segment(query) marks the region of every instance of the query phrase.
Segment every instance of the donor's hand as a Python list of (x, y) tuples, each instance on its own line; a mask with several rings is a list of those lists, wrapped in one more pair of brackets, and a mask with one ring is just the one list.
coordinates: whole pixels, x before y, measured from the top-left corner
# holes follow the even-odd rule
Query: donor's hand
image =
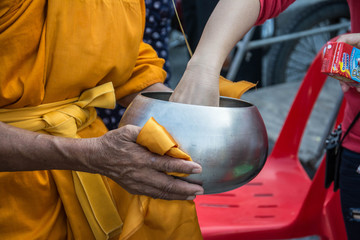
[(198, 64), (191, 64), (190, 61), (179, 83), (170, 97), (170, 101), (188, 104), (210, 106), (219, 106), (219, 73), (211, 68), (204, 65)]
[[(354, 33), (352, 34), (348, 34), (342, 35), (338, 38), (337, 42), (344, 42), (355, 47), (360, 49), (360, 33)], [(340, 81), (341, 89), (342, 87), (343, 92), (347, 92), (352, 86), (351, 86), (344, 82)], [(355, 87), (358, 92), (360, 92), (360, 82), (359, 85)]]

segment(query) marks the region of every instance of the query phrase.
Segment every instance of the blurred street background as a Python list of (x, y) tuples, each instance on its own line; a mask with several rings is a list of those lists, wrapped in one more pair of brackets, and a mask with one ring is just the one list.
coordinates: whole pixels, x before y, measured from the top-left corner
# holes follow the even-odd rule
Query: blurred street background
[[(264, 120), (268, 134), (270, 151), (276, 140), (295, 95), (308, 68), (317, 53), (327, 41), (336, 36), (345, 33), (349, 30), (349, 13), (346, 1), (322, 0), (298, 0), (277, 18), (266, 21), (262, 26), (254, 27), (234, 49), (228, 59), (228, 63), (223, 67), (222, 75), (232, 81), (246, 80), (251, 82), (258, 83), (257, 87), (244, 94), (242, 99), (252, 103), (258, 108)], [(333, 127), (335, 117), (343, 94), (336, 79), (328, 78), (312, 114), (303, 138), (299, 153), (299, 158), (311, 178), (314, 174), (324, 154), (324, 141)], [(181, 78), (189, 58), (189, 54), (185, 44), (183, 35), (180, 30), (176, 19), (174, 17), (170, 34), (169, 49), (169, 59), (171, 76), (168, 82), (169, 86), (174, 89)], [(320, 239), (316, 236), (309, 236), (300, 240), (313, 240)], [(185, 14), (180, 12), (181, 17)], [(182, 19), (182, 23), (187, 22)]]
[[(258, 83), (257, 88), (245, 93), (242, 99), (250, 102), (257, 106), (264, 120), (268, 133), (270, 150), (276, 140), (299, 85), (314, 57), (326, 42), (332, 38), (349, 30), (349, 13), (346, 1), (322, 0), (298, 0), (276, 18), (269, 20), (262, 25), (252, 29), (252, 34), (246, 43), (244, 39), (233, 50), (229, 66), (221, 75), (233, 81), (245, 80)], [(323, 147), (325, 139), (332, 128), (338, 105), (343, 96), (337, 80), (329, 78), (321, 94), (310, 119), (300, 149), (299, 156), (304, 166), (308, 172), (312, 177), (324, 153)], [(169, 60), (171, 72), (171, 77), (169, 81), (169, 86), (174, 89), (184, 72), (189, 56), (182, 34), (177, 28), (178, 24), (175, 18), (170, 36), (170, 43)]]

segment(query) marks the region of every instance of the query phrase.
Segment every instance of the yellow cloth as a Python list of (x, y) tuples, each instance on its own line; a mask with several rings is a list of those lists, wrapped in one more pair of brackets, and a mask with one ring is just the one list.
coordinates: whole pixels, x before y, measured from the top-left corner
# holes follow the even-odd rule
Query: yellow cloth
[[(142, 42), (145, 20), (145, 6), (143, 0), (121, 0), (117, 1), (97, 0), (90, 1), (58, 0), (1, 0), (0, 8), (0, 109), (17, 109), (47, 104), (77, 98), (84, 91), (107, 82), (113, 82), (116, 100), (143, 89), (152, 84), (164, 81), (166, 73), (162, 68), (164, 62), (149, 45)], [(0, 188), (5, 194), (0, 199), (0, 239), (95, 239), (76, 194), (71, 171), (31, 171), (29, 172), (0, 172)], [(142, 208), (143, 195), (139, 198), (130, 194), (110, 179), (103, 178), (107, 188), (111, 189), (112, 195), (121, 218), (124, 222), (121, 239), (192, 239), (201, 237), (193, 201), (165, 201), (150, 199), (143, 200), (149, 202), (148, 209)], [(77, 133), (82, 137), (96, 137), (105, 134), (107, 130), (103, 123), (98, 119)], [(46, 128), (46, 132), (57, 133)], [(175, 218), (167, 213), (174, 213)]]
[[(169, 201), (155, 200), (145, 196), (132, 196), (128, 207), (125, 205), (115, 206), (106, 180), (101, 175), (79, 172), (72, 172), (76, 193), (87, 220), (96, 239), (108, 239), (120, 234), (123, 224), (116, 207), (127, 210), (123, 234), (121, 234), (120, 239), (127, 239), (136, 235), (143, 235), (141, 239), (170, 239), (183, 239), (195, 231), (195, 235), (192, 235), (192, 239), (202, 239), (197, 222), (196, 214), (194, 214), (195, 204), (191, 201)], [(72, 129), (79, 129), (83, 126), (88, 126), (96, 114), (93, 110), (93, 106), (106, 107), (114, 107), (114, 99), (111, 82), (86, 91), (78, 98), (55, 103), (20, 109), (0, 109), (0, 120), (11, 125), (34, 131), (52, 133), (59, 136), (76, 137), (76, 132)], [(139, 136), (139, 141), (153, 150), (164, 151), (171, 156), (192, 160), (189, 156), (177, 148), (177, 145), (165, 129), (154, 121), (150, 121)], [(172, 217), (166, 222), (169, 226), (161, 231), (145, 230), (144, 222), (148, 221), (151, 226), (163, 221), (164, 215)], [(157, 143), (152, 141), (151, 135), (155, 133), (151, 129), (156, 129), (160, 134), (159, 140), (163, 140), (168, 149), (161, 148)], [(63, 181), (57, 177), (54, 173), (55, 182), (59, 186), (64, 185)], [(147, 214), (151, 210), (154, 217)], [(147, 139), (151, 139), (148, 143), (143, 143)], [(151, 136), (146, 136), (148, 129)], [(153, 149), (149, 144), (155, 146)]]
[[(182, 230), (176, 229), (158, 229), (152, 232), (151, 237), (144, 234), (144, 232), (140, 231), (135, 235), (134, 239), (190, 239), (195, 240), (202, 239), (199, 229), (192, 226), (197, 225), (197, 220), (196, 216), (191, 216), (192, 209), (195, 209), (195, 205), (193, 201), (177, 201), (155, 200), (146, 196), (134, 196), (129, 212), (136, 213), (137, 218), (133, 218), (131, 225), (140, 227), (144, 224), (145, 216), (151, 211), (157, 215), (162, 216), (164, 222), (172, 222), (171, 226), (176, 226), (181, 225), (183, 229)], [(141, 145), (147, 148), (152, 152), (162, 155), (166, 154), (172, 157), (184, 159), (189, 161), (193, 161), (190, 156), (178, 148), (178, 145), (173, 138), (164, 127), (157, 123), (152, 116), (145, 124), (138, 135), (136, 142)], [(182, 177), (184, 177), (188, 174), (178, 173), (168, 173), (167, 174)], [(132, 232), (126, 232), (125, 226), (122, 236), (125, 240), (128, 234), (132, 234)], [(153, 220), (146, 220), (153, 223), (159, 222), (154, 217)], [(186, 206), (179, 212), (179, 206)], [(162, 204), (154, 204), (157, 201)]]
[(245, 92), (252, 88), (256, 86), (256, 84), (246, 81), (233, 82), (224, 78), (221, 76), (219, 81), (219, 85), (220, 95), (222, 96), (235, 98), (239, 99)]
[(145, 6), (143, 0), (120, 0), (116, 1), (100, 0), (83, 1), (63, 0), (0, 0), (0, 7), (0, 103), (0, 107), (13, 108), (20, 108), (65, 100), (71, 98), (77, 97), (85, 90), (107, 82), (113, 82), (117, 99), (139, 91), (152, 84), (164, 81), (166, 73), (162, 68), (164, 62), (148, 44), (142, 42), (145, 20)]
[[(59, 102), (32, 107), (19, 109), (0, 109), (0, 120), (8, 124), (35, 132), (45, 133), (58, 136), (67, 137), (78, 138), (77, 133), (80, 130), (90, 125), (95, 119), (97, 114), (94, 107), (115, 108), (115, 97), (112, 83), (107, 83), (100, 86), (87, 90), (81, 94), (79, 98), (75, 98)], [(74, 185), (77, 196), (96, 239), (107, 239), (120, 234), (123, 223), (103, 179), (101, 175), (81, 172), (73, 172)], [(59, 185), (63, 184), (60, 180), (55, 182)]]
[[(172, 157), (192, 161), (191, 157), (183, 151), (179, 149), (178, 145), (171, 135), (167, 131), (165, 128), (158, 123), (156, 121), (152, 116), (145, 124), (141, 130), (137, 138), (137, 143), (145, 147), (151, 151), (160, 155), (164, 155), (165, 154)], [(185, 177), (189, 174), (171, 172), (167, 174), (179, 177)]]

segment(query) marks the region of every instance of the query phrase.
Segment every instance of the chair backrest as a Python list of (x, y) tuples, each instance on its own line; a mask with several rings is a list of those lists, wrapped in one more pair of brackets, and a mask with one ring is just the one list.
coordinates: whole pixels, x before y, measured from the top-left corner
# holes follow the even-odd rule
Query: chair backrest
[(328, 76), (320, 72), (322, 61), (322, 55), (321, 50), (316, 56), (313, 62), (309, 68), (302, 82), (288, 114), (272, 152), (273, 157), (278, 158), (293, 156), (297, 156), (299, 149), (302, 137), (305, 131), (306, 125), (321, 90)]
[[(295, 98), (273, 149), (270, 159), (283, 160), (289, 161), (297, 159), (301, 141), (308, 121), (322, 88), (329, 76), (321, 73), (322, 59), (322, 50), (320, 50), (313, 61), (304, 78)], [(325, 171), (326, 165), (324, 156), (313, 179), (307, 195), (301, 208), (300, 213), (296, 220), (299, 224), (294, 224), (295, 228), (300, 231), (304, 231), (304, 222), (308, 227), (310, 235), (311, 230), (311, 226), (319, 226), (319, 223), (314, 223), (322, 220), (325, 203), (330, 201), (334, 198), (338, 199), (338, 194), (334, 194), (331, 188), (327, 189), (324, 187)], [(339, 111), (335, 126), (336, 126), (342, 121), (345, 107), (345, 101), (343, 101)], [(344, 233), (342, 225), (337, 228), (340, 235)], [(338, 208), (335, 215), (341, 219), (341, 213)]]
[[(323, 86), (327, 80), (327, 76), (321, 72), (322, 58), (322, 49), (316, 56), (307, 72), (297, 93), (275, 145), (270, 158), (269, 159), (288, 161), (298, 160), (298, 154), (302, 137), (314, 106), (317, 100)], [(328, 220), (329, 216), (324, 216), (325, 210), (328, 202), (340, 206), (338, 192), (334, 193), (331, 188), (327, 189), (324, 187), (325, 171), (326, 165), (324, 156), (313, 179), (301, 209), (294, 225), (294, 231), (308, 231), (308, 235), (312, 233), (311, 226), (322, 227), (322, 233), (332, 239), (342, 239), (336, 237), (332, 238), (329, 234), (344, 237), (345, 231), (342, 221), (342, 215), (339, 207), (331, 210), (333, 213), (327, 213), (333, 217)], [(336, 121), (335, 127), (342, 121), (345, 107), (345, 101), (343, 101), (340, 108)], [(333, 223), (335, 218), (337, 223), (336, 229), (330, 229), (329, 221)]]

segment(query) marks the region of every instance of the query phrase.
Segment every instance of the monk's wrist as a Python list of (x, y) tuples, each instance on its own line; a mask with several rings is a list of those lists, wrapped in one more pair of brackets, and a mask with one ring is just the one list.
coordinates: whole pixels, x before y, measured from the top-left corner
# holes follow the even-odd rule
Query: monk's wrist
[(55, 137), (52, 142), (55, 150), (60, 159), (60, 162), (58, 162), (56, 168), (66, 170), (70, 170), (86, 172), (93, 173), (97, 171), (91, 163), (93, 158), (97, 158), (97, 151), (95, 146), (96, 138), (75, 139), (69, 138)]

